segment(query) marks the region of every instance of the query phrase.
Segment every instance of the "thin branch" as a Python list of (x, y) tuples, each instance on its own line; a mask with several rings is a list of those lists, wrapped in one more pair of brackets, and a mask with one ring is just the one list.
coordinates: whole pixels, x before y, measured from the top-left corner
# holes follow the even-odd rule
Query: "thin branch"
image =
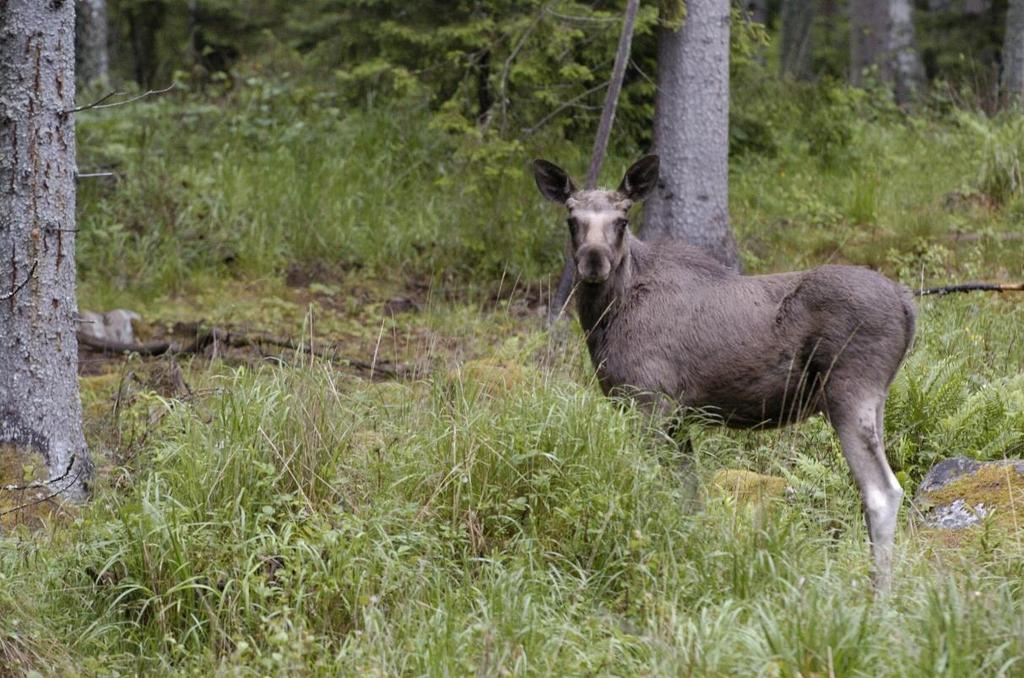
[(630, 54), (635, 21), (639, 6), (639, 0), (629, 0), (625, 13), (624, 21), (611, 76), (597, 133), (595, 140), (585, 185), (587, 189), (595, 188), (608, 145), (626, 69)]
[(8, 293), (0, 297), (0, 301), (5, 301), (12, 298), (27, 285), (34, 275), (38, 264), (38, 260), (34, 260), (32, 264), (29, 272), (25, 279)]
[(952, 293), (963, 293), (975, 291), (1018, 292), (1024, 292), (1024, 283), (968, 283), (962, 284), (934, 287), (918, 289), (914, 291), (914, 296), (943, 296)]
[(236, 348), (270, 346), (316, 356), (337, 364), (341, 364), (369, 374), (396, 377), (406, 373), (407, 365), (370, 362), (339, 356), (333, 347), (324, 347), (270, 335), (233, 332), (214, 327), (208, 330), (200, 331), (190, 344), (182, 346), (169, 342), (152, 342), (143, 344), (123, 343), (95, 337), (79, 330), (77, 334), (79, 344), (107, 354), (122, 354), (135, 353), (143, 356), (186, 355), (200, 354), (210, 346), (220, 344)]
[(610, 24), (614, 23), (618, 21), (617, 17), (611, 16), (589, 16), (564, 14), (556, 11), (548, 7), (544, 11), (551, 16), (563, 20), (572, 22), (587, 23)]
[(66, 111), (62, 111), (62, 115), (67, 115), (73, 113), (77, 113), (89, 110), (95, 110), (116, 107), (130, 104), (150, 96), (163, 94), (169, 92), (177, 86), (177, 82), (173, 82), (165, 88), (157, 90), (148, 90), (143, 93), (125, 100), (107, 104), (104, 102), (115, 96), (120, 96), (124, 94), (123, 92), (113, 91), (102, 97), (93, 103)]
[(4, 485), (0, 486), (0, 490), (12, 492), (43, 488), (63, 480), (69, 475), (73, 467), (76, 457), (73, 453), (70, 458), (66, 470), (59, 476), (43, 481), (37, 481), (23, 485), (13, 484)]
[(610, 85), (610, 81), (605, 81), (589, 89), (567, 101), (562, 103), (543, 117), (531, 127), (523, 129), (523, 134), (529, 136), (536, 132), (564, 110), (573, 106), (583, 99), (604, 88)]
[[(0, 517), (13, 513), (18, 512), (35, 505), (49, 501), (53, 499), (69, 489), (78, 481), (87, 466), (81, 465), (74, 477), (70, 479), (67, 485), (48, 494), (37, 498), (32, 501), (24, 503), (1, 512)], [(70, 464), (68, 470), (70, 472)]]
[(91, 178), (96, 178), (111, 177), (118, 176), (113, 172), (96, 172), (94, 173), (80, 173), (76, 174), (76, 179)]
[(85, 106), (73, 108), (69, 111), (62, 111), (62, 114), (66, 115), (70, 113), (75, 113), (99, 106), (114, 96), (122, 96), (124, 93), (117, 90), (112, 90), (101, 98)]

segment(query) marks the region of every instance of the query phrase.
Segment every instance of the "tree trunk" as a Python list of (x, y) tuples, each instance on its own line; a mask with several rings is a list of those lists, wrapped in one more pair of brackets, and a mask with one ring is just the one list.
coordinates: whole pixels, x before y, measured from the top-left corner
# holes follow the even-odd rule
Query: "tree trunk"
[(106, 0), (76, 0), (76, 75), (80, 84), (86, 86), (98, 82), (107, 82), (109, 73), (108, 28)]
[(1024, 0), (1010, 0), (1008, 7), (1006, 19), (1006, 28), (1002, 56), (1003, 70), (1001, 83), (1005, 101), (1019, 103), (1024, 99)]
[(924, 69), (915, 44), (915, 34), (910, 0), (860, 0), (850, 3), (851, 13), (850, 19), (851, 25), (850, 47), (851, 51), (851, 82), (858, 86), (863, 85), (865, 71), (872, 66), (877, 66), (879, 77), (893, 89), (896, 102), (902, 105), (912, 101), (924, 81)]
[(811, 67), (811, 46), (812, 26), (815, 14), (815, 0), (783, 0), (781, 12), (781, 35), (780, 76), (801, 79), (808, 79), (812, 76)]
[(5, 0), (0, 5), (0, 367), (0, 444), (12, 445), (20, 452), (42, 454), (53, 478), (64, 477), (51, 488), (72, 499), (84, 499), (92, 464), (83, 435), (77, 376), (75, 269), (75, 142), (73, 109), (75, 96), (74, 60), (75, 28), (73, 1)]
[(661, 177), (657, 188), (646, 203), (642, 236), (648, 240), (663, 237), (677, 237), (704, 249), (728, 266), (738, 268), (736, 244), (729, 224), (728, 203), (729, 32), (730, 0), (689, 0), (683, 28), (677, 30), (664, 26), (659, 29), (657, 91), (654, 126), (654, 147), (661, 160)]

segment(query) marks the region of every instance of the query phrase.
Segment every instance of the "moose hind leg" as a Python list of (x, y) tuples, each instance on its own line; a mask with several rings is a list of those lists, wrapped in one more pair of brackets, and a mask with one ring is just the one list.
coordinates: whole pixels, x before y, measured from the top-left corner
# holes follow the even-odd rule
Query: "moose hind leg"
[(839, 436), (844, 455), (857, 483), (864, 509), (873, 559), (873, 580), (878, 591), (886, 592), (891, 588), (892, 572), (892, 556), (897, 516), (903, 492), (886, 459), (881, 424), (884, 407), (884, 395), (847, 401), (829, 408), (830, 419)]

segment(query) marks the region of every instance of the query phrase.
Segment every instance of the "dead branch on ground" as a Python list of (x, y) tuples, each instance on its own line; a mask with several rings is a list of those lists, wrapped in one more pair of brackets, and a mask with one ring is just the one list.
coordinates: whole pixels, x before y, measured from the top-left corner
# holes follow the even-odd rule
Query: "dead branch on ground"
[(316, 357), (366, 373), (389, 378), (400, 377), (409, 371), (408, 365), (383, 362), (370, 362), (338, 355), (334, 346), (317, 346), (312, 342), (299, 342), (291, 339), (256, 333), (251, 334), (214, 327), (199, 331), (192, 342), (182, 345), (167, 341), (140, 343), (123, 343), (95, 337), (79, 330), (78, 339), (80, 344), (96, 351), (111, 354), (122, 354), (135, 353), (143, 356), (196, 355), (205, 351), (208, 347), (222, 345), (238, 348), (260, 348), (270, 346)]

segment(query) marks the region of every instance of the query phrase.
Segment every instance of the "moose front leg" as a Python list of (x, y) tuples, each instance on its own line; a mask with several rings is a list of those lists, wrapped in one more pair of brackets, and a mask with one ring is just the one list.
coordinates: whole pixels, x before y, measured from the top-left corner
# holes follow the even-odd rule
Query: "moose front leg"
[(695, 464), (692, 438), (687, 434), (681, 441), (678, 437), (682, 424), (682, 409), (674, 399), (662, 393), (643, 392), (631, 396), (638, 407), (648, 415), (654, 428), (663, 436), (669, 439), (675, 445), (677, 453), (671, 469), (680, 479), (683, 488), (686, 505), (691, 508), (696, 509), (699, 503), (699, 483)]

